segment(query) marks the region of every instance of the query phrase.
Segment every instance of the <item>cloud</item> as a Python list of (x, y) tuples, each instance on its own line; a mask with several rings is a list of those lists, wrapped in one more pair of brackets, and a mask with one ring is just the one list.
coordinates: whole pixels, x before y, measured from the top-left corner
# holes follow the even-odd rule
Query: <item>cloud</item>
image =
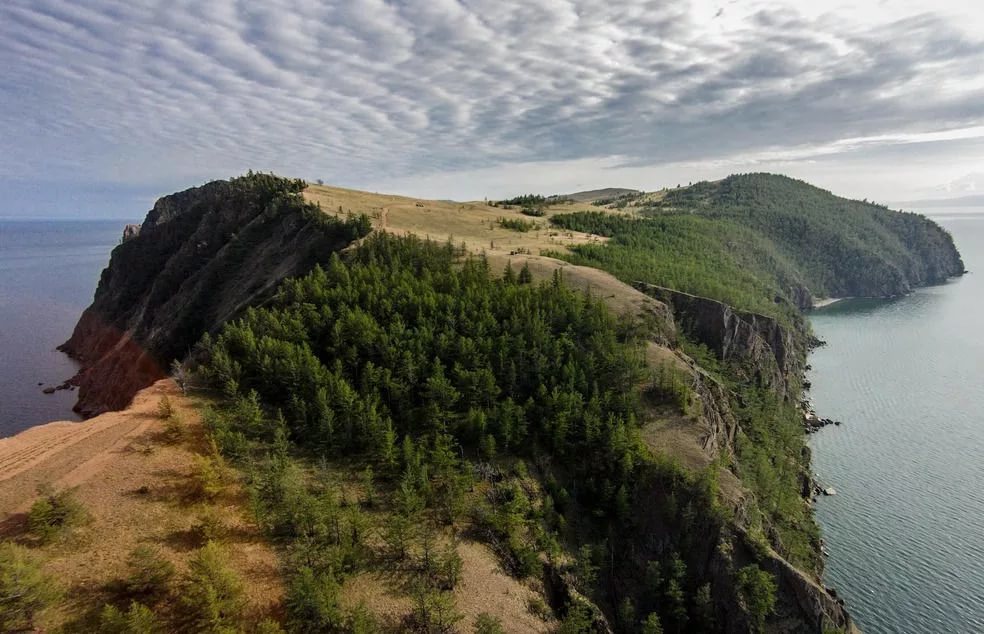
[(788, 0), (751, 0), (743, 3), (580, 0), (272, 0), (262, 3), (187, 0), (120, 3), (109, 0), (5, 0), (0, 7), (0, 180), (27, 182), (41, 178), (60, 183), (113, 182), (142, 189), (227, 176), (253, 167), (366, 188), (463, 170), (475, 176), (472, 197), (517, 165), (543, 164), (556, 173), (540, 172), (545, 182), (561, 182), (557, 174), (591, 165), (596, 177), (607, 175), (614, 156), (622, 167), (708, 165), (808, 160), (884, 145), (976, 137), (984, 121), (984, 38), (984, 9), (943, 2), (926, 12), (918, 1), (858, 7), (853, 3), (811, 3)]

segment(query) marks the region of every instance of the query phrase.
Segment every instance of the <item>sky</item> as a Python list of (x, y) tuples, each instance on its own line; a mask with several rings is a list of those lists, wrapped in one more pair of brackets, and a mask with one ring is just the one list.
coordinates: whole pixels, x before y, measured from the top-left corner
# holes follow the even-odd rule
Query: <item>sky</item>
[(613, 186), (650, 190), (752, 170), (786, 173), (847, 196), (887, 202), (960, 195), (984, 190), (984, 2), (888, 0), (659, 0), (264, 0), (166, 0), (0, 0), (0, 216), (141, 218), (158, 195), (258, 169), (342, 186), (432, 198), (499, 198), (529, 192), (548, 194)]

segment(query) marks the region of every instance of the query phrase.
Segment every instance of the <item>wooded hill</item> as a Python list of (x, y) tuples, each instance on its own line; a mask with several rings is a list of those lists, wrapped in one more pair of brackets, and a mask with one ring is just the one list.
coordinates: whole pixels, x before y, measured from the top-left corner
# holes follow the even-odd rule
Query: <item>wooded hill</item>
[(571, 261), (603, 268), (624, 279), (637, 279), (717, 299), (740, 307), (774, 315), (792, 316), (794, 309), (810, 307), (812, 297), (888, 297), (907, 293), (915, 287), (942, 282), (965, 269), (949, 233), (922, 215), (894, 211), (872, 203), (841, 198), (801, 181), (772, 174), (747, 174), (660, 192), (658, 196), (644, 194), (620, 201), (619, 207), (634, 213), (616, 216), (601, 211), (554, 215), (551, 220), (557, 226), (611, 237), (609, 244), (574, 246)]

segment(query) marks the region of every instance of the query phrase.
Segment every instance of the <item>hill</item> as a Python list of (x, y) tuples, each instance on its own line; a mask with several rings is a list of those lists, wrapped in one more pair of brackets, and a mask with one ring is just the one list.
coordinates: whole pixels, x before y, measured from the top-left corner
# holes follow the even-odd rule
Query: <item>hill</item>
[[(490, 203), (454, 203), (366, 193), (252, 173), (161, 198), (142, 225), (115, 249), (97, 291), (66, 347), (81, 359), (80, 401), (87, 412), (121, 408), (143, 387), (173, 371), (191, 380), (201, 423), (200, 449), (231, 472), (249, 501), (249, 516), (277, 557), (283, 599), (263, 631), (468, 631), (653, 631), (792, 632), (853, 631), (844, 607), (823, 586), (819, 534), (809, 506), (810, 468), (799, 406), (810, 335), (800, 312), (821, 278), (881, 290), (882, 269), (900, 265), (900, 286), (923, 283), (954, 268), (952, 247), (929, 221), (895, 219), (778, 177), (738, 177), (724, 190), (720, 183), (654, 193), (618, 192), (614, 201), (553, 200), (530, 196)], [(809, 242), (814, 235), (883, 264), (847, 274)], [(883, 233), (851, 243), (838, 225), (846, 213), (862, 229), (876, 222)], [(257, 620), (220, 610), (215, 626), (261, 631)], [(804, 220), (817, 231), (777, 230)]]
[(623, 188), (604, 188), (593, 190), (581, 191), (559, 196), (559, 198), (569, 199), (578, 202), (594, 202), (607, 199), (613, 199), (624, 196), (642, 194), (639, 190)]
[(780, 254), (795, 264), (796, 271), (814, 294), (834, 296), (888, 297), (908, 293), (915, 287), (939, 283), (964, 271), (963, 263), (948, 233), (933, 222), (918, 214), (893, 211), (883, 206), (842, 198), (798, 180), (772, 174), (748, 174), (729, 177), (720, 181), (699, 183), (691, 187), (669, 191), (660, 204), (646, 210), (652, 215), (688, 213), (744, 226), (769, 239)]
[(910, 292), (915, 287), (942, 282), (963, 272), (963, 263), (948, 233), (930, 220), (917, 214), (892, 211), (870, 203), (849, 200), (787, 177), (764, 174), (748, 174), (621, 200), (615, 206), (624, 214), (615, 216), (599, 211), (554, 215), (551, 220), (554, 225), (609, 237), (608, 243), (573, 246), (573, 255), (559, 255), (575, 263), (602, 268), (627, 281), (640, 280), (719, 299), (733, 305), (796, 321), (796, 308), (810, 308), (813, 297), (890, 297)]

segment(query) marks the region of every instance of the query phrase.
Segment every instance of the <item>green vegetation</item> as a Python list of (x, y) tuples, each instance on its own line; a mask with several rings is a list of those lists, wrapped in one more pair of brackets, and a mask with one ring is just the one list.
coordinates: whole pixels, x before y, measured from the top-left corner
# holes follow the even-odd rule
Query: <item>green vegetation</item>
[(499, 205), (518, 206), (525, 208), (541, 208), (548, 204), (548, 199), (542, 195), (532, 194), (526, 194), (509, 199), (497, 201)]
[(175, 569), (172, 563), (163, 557), (157, 550), (147, 545), (140, 545), (128, 557), (127, 564), (130, 574), (122, 583), (122, 592), (132, 598), (137, 598), (154, 601), (165, 596), (169, 590), (171, 582), (175, 575)]
[[(913, 285), (941, 280), (964, 269), (948, 234), (929, 220), (867, 203), (842, 199), (796, 180), (755, 173), (668, 191), (660, 200), (640, 209), (641, 217), (618, 216), (601, 212), (584, 212), (551, 217), (556, 226), (610, 237), (608, 243), (573, 246), (570, 254), (553, 254), (575, 263), (605, 269), (626, 282), (643, 281), (715, 299), (738, 308), (772, 316), (805, 344), (806, 330), (797, 308), (811, 295), (889, 295), (906, 291)], [(752, 536), (762, 544), (769, 544), (791, 561), (808, 570), (819, 570), (819, 536), (816, 524), (800, 495), (802, 480), (809, 468), (804, 451), (801, 417), (795, 406), (797, 377), (787, 377), (794, 385), (787, 401), (748, 380), (757, 370), (723, 362), (710, 351), (681, 337), (681, 346), (726, 387), (740, 426), (732, 469), (756, 495), (757, 504), (750, 514)], [(665, 391), (672, 391), (672, 376), (659, 377)], [(682, 409), (686, 409), (686, 390), (677, 397)]]
[(242, 580), (228, 567), (227, 556), (220, 545), (214, 542), (209, 542), (195, 554), (190, 563), (180, 599), (182, 614), (190, 631), (215, 633), (233, 630), (243, 623), (244, 591)]
[(480, 613), (476, 619), (474, 627), (474, 634), (504, 634), (504, 630), (500, 619), (486, 613)]
[(165, 440), (171, 443), (177, 443), (181, 441), (185, 434), (185, 426), (183, 417), (180, 412), (176, 410), (167, 395), (163, 395), (159, 401), (157, 409), (158, 416), (164, 420), (164, 429), (163, 433)]
[(553, 224), (561, 228), (611, 237), (606, 244), (587, 244), (571, 247), (572, 254), (550, 254), (574, 263), (600, 268), (627, 282), (642, 281), (716, 299), (737, 307), (775, 316), (788, 322), (796, 318), (796, 308), (788, 301), (777, 303), (774, 298), (788, 296), (799, 284), (795, 267), (765, 239), (750, 230), (726, 221), (715, 221), (690, 215), (632, 218), (599, 211), (557, 215), (550, 218)]
[(500, 227), (512, 230), (525, 233), (537, 228), (537, 224), (531, 221), (527, 221), (517, 218), (500, 218), (496, 220)]
[(64, 535), (67, 531), (78, 526), (86, 521), (87, 515), (83, 506), (79, 503), (71, 489), (67, 489), (55, 492), (50, 486), (42, 485), (39, 489), (39, 497), (30, 508), (28, 515), (28, 529), (31, 535), (42, 543), (46, 543)]
[(964, 270), (949, 233), (919, 214), (895, 212), (881, 205), (835, 197), (829, 192), (791, 178), (768, 174), (733, 175), (718, 182), (702, 182), (687, 188), (672, 190), (646, 212), (655, 215), (696, 214), (718, 222), (724, 221), (742, 226), (769, 240), (781, 256), (794, 263), (798, 274), (815, 295), (846, 296), (883, 296), (906, 292), (913, 286), (939, 282)]
[(753, 630), (757, 632), (765, 632), (765, 622), (767, 617), (774, 610), (776, 599), (777, 585), (772, 575), (762, 570), (758, 566), (751, 564), (740, 569), (736, 575), (738, 592), (750, 617)]
[(140, 234), (113, 249), (113, 277), (103, 276), (93, 305), (108, 322), (123, 328), (137, 304), (149, 317), (133, 335), (148, 346), (147, 352), (159, 360), (183, 358), (203, 333), (227, 318), (229, 307), (265, 298), (263, 287), (256, 288), (258, 272), (285, 267), (279, 275), (306, 272), (333, 253), (370, 232), (372, 223), (364, 214), (341, 218), (325, 213), (302, 197), (305, 181), (252, 172), (244, 176), (212, 183), (162, 199), (163, 204), (149, 214)]
[(805, 570), (819, 571), (822, 565), (819, 551), (820, 541), (819, 529), (809, 509), (800, 494), (804, 474), (810, 474), (802, 425), (802, 414), (798, 412), (794, 404), (784, 401), (773, 392), (757, 386), (738, 384), (733, 403), (741, 428), (737, 441), (737, 473), (744, 483), (755, 493), (761, 518), (757, 526), (754, 512), (751, 518), (760, 538), (767, 541), (787, 559)]
[[(611, 601), (603, 581), (626, 573), (619, 552), (629, 552), (639, 526), (632, 513), (636, 495), (645, 495), (647, 505), (665, 497), (673, 502), (658, 513), (670, 523), (697, 522), (711, 532), (719, 528), (714, 480), (653, 457), (639, 439), (640, 385), (650, 385), (647, 400), (673, 407), (690, 399), (681, 378), (667, 368), (658, 377), (646, 376), (642, 347), (646, 330), (611, 315), (601, 302), (565, 286), (559, 273), (547, 283), (532, 284), (528, 276), (508, 274), (495, 280), (484, 258), (468, 257), (456, 247), (382, 234), (369, 237), (358, 249), (299, 279), (285, 281), (272, 301), (224, 327), (214, 339), (206, 336), (198, 350), (198, 375), (227, 392), (227, 405), (207, 411), (203, 422), (212, 440), (246, 475), (258, 521), (281, 545), (290, 575), (287, 606), (289, 630), (348, 627), (355, 615), (340, 608), (339, 591), (346, 578), (381, 565), (402, 575), (415, 608), (406, 626), (442, 630), (459, 620), (449, 593), (459, 581), (461, 567), (454, 536), (463, 530), (489, 544), (508, 570), (519, 578), (542, 575), (542, 560), (557, 561), (565, 549), (579, 550), (571, 570), (581, 590), (601, 602)], [(681, 562), (666, 588), (639, 603), (673, 623), (686, 621), (697, 604), (685, 596), (696, 583)], [(578, 628), (583, 616), (577, 606), (564, 612), (565, 627)], [(347, 486), (338, 479), (353, 473)]]
[(125, 613), (114, 605), (106, 605), (100, 614), (99, 629), (100, 634), (156, 634), (165, 630), (152, 610), (139, 602), (133, 601)]
[[(477, 456), (480, 443), (489, 436), (497, 449), (532, 455), (540, 446), (559, 455), (578, 454), (575, 473), (585, 480), (579, 493), (589, 500), (630, 479), (639, 448), (633, 434), (637, 394), (623, 388), (642, 379), (643, 363), (638, 342), (622, 342), (618, 322), (602, 304), (564, 286), (558, 274), (552, 283), (537, 285), (492, 280), (485, 260), (469, 258), (455, 266), (462, 254), (455, 248), (382, 235), (371, 237), (346, 263), (335, 257), (327, 268), (285, 283), (270, 307), (249, 310), (242, 319), (227, 325), (215, 340), (206, 344), (205, 377), (282, 412), (289, 439), (322, 456), (361, 454), (377, 462), (380, 474), (394, 469), (393, 447), (402, 443), (411, 456), (422, 450), (448, 455), (458, 443)], [(264, 430), (247, 428), (257, 422), (253, 413), (238, 433), (255, 437)], [(235, 431), (219, 431), (220, 444), (240, 444)]]
[(606, 245), (589, 244), (572, 247), (573, 255), (557, 255), (576, 263), (602, 268), (627, 281), (640, 280), (722, 301), (736, 307), (789, 320), (807, 296), (885, 296), (907, 292), (912, 286), (939, 282), (964, 270), (949, 233), (922, 216), (892, 211), (870, 203), (846, 200), (791, 178), (763, 174), (750, 174), (668, 191), (660, 201), (641, 209), (642, 219), (596, 212), (559, 215), (550, 219), (557, 226), (612, 237)]
[(10, 632), (33, 629), (35, 616), (58, 598), (58, 592), (53, 581), (42, 572), (40, 562), (24, 547), (8, 542), (0, 542), (0, 631)]

